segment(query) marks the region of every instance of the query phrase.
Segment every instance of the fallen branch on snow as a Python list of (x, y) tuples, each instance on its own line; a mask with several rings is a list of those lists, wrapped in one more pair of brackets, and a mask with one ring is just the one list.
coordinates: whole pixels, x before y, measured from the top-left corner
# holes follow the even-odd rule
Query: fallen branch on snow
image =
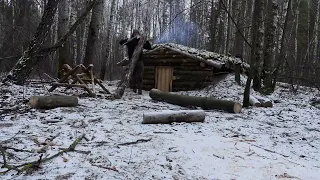
[(1, 145), (0, 147), (0, 151), (2, 155), (3, 159), (3, 164), (2, 168), (6, 168), (8, 170), (1, 172), (0, 173), (0, 174), (4, 174), (12, 170), (14, 170), (18, 172), (18, 174), (20, 174), (24, 172), (30, 172), (34, 170), (39, 169), (41, 163), (44, 163), (53, 159), (67, 152), (75, 152), (75, 148), (79, 143), (82, 139), (86, 139), (85, 136), (85, 134), (83, 134), (83, 135), (77, 138), (68, 148), (64, 149), (53, 155), (49, 157), (42, 159), (42, 154), (39, 159), (40, 160), (29, 162), (28, 162), (18, 165), (9, 165), (7, 162), (5, 154), (5, 150)]
[(266, 148), (253, 144), (246, 142), (248, 144), (256, 147), (264, 150), (268, 152), (280, 155), (284, 157), (288, 157), (290, 156), (281, 153), (275, 152), (277, 151), (270, 150)]
[(126, 145), (139, 144), (137, 143), (147, 142), (151, 141), (152, 138), (148, 138), (150, 139), (139, 139), (135, 141), (132, 142), (128, 142), (119, 144), (117, 145), (122, 145), (122, 146)]

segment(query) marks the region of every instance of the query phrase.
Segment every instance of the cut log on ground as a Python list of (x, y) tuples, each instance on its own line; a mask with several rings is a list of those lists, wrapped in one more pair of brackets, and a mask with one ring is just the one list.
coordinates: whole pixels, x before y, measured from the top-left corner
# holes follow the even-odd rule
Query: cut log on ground
[(51, 109), (59, 107), (74, 107), (78, 105), (78, 98), (75, 96), (32, 96), (30, 99), (29, 103), (32, 108), (41, 109)]
[(260, 102), (263, 107), (273, 107), (273, 105), (271, 101), (272, 100), (270, 100), (267, 98), (261, 96), (255, 95), (255, 98)]
[(261, 107), (262, 106), (260, 102), (259, 103), (258, 99), (251, 95), (249, 97), (249, 102), (252, 106)]
[(165, 92), (161, 92), (161, 91), (157, 89), (154, 89), (150, 90), (149, 95), (153, 100), (164, 101), (168, 103), (169, 103), (186, 107), (189, 106), (196, 106), (206, 110), (213, 109), (223, 110), (227, 112), (234, 113), (238, 113), (242, 110), (242, 105), (239, 103), (231, 101), (215, 99), (213, 98), (203, 97), (199, 97), (183, 95), (176, 94)]
[(141, 52), (142, 52), (144, 43), (145, 43), (145, 38), (144, 36), (140, 36), (140, 39), (138, 44), (135, 49), (131, 59), (130, 67), (128, 73), (126, 75), (124, 80), (116, 90), (114, 96), (117, 99), (121, 99), (123, 95), (126, 88), (127, 87), (129, 86), (130, 79), (132, 75), (138, 60)]
[(185, 122), (189, 123), (194, 122), (204, 122), (205, 118), (205, 112), (202, 110), (182, 110), (180, 111), (166, 111), (158, 112), (144, 113), (143, 116), (143, 124), (156, 124), (160, 123), (165, 124), (175, 122)]

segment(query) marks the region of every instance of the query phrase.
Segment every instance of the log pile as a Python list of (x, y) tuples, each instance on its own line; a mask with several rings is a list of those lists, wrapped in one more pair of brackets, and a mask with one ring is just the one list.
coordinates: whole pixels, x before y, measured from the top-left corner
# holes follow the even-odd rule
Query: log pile
[(236, 102), (211, 98), (204, 97), (200, 97), (181, 95), (172, 93), (162, 92), (160, 90), (156, 89), (152, 89), (149, 93), (149, 95), (153, 100), (162, 101), (173, 104), (186, 107), (191, 106), (195, 106), (200, 107), (207, 110), (210, 109), (216, 109), (221, 110), (232, 113), (240, 113), (242, 106), (241, 104)]
[[(75, 66), (77, 67), (71, 68), (68, 64), (64, 64), (62, 68), (62, 76), (58, 81), (51, 84), (52, 87), (47, 91), (51, 92), (53, 91), (58, 87), (66, 87), (67, 89), (74, 88), (81, 88), (88, 92), (89, 96), (93, 97), (97, 97), (96, 96), (95, 84), (98, 84), (108, 95), (111, 92), (102, 85), (102, 81), (99, 79), (95, 78), (93, 71), (93, 65), (91, 64), (87, 67), (86, 67), (82, 64)], [(92, 88), (89, 88), (88, 84), (90, 84)], [(80, 71), (80, 73), (76, 72)]]

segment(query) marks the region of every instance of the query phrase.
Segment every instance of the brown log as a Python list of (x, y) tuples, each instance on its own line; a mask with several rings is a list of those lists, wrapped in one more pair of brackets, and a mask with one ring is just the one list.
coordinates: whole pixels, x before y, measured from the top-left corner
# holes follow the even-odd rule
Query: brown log
[(144, 113), (143, 116), (143, 124), (159, 124), (157, 123), (165, 124), (175, 122), (184, 122), (188, 123), (195, 122), (204, 122), (205, 118), (205, 112), (202, 110), (182, 110), (180, 111), (168, 111), (156, 112)]
[(147, 60), (152, 59), (154, 60), (159, 59), (181, 59), (185, 58), (186, 60), (186, 56), (181, 55), (177, 54), (148, 54), (143, 57)]
[(95, 78), (94, 80), (96, 84), (97, 83), (107, 94), (111, 94), (111, 92), (106, 88), (105, 87), (101, 82), (102, 81)]
[(129, 82), (131, 77), (132, 77), (133, 71), (136, 65), (139, 58), (141, 51), (142, 53), (143, 46), (145, 42), (145, 38), (144, 36), (140, 36), (140, 39), (138, 44), (135, 49), (131, 59), (130, 67), (128, 73), (126, 75), (124, 80), (116, 90), (114, 96), (114, 98), (118, 99), (122, 98), (123, 95), (127, 86), (129, 86)]
[(153, 100), (164, 101), (168, 103), (169, 103), (186, 107), (187, 106), (195, 106), (200, 107), (204, 109), (217, 109), (226, 111), (232, 113), (238, 113), (242, 110), (242, 105), (239, 103), (231, 101), (215, 99), (214, 98), (202, 97), (191, 96), (175, 94), (174, 93), (162, 92), (160, 90), (156, 89), (152, 89), (149, 93), (149, 95)]
[(193, 71), (187, 70), (174, 70), (173, 75), (177, 76), (180, 75), (191, 75), (204, 76), (213, 75), (212, 71), (210, 70), (204, 70), (196, 71), (198, 70)]
[(33, 108), (40, 109), (51, 109), (59, 107), (73, 107), (78, 105), (78, 98), (75, 96), (32, 96), (29, 101), (29, 105)]

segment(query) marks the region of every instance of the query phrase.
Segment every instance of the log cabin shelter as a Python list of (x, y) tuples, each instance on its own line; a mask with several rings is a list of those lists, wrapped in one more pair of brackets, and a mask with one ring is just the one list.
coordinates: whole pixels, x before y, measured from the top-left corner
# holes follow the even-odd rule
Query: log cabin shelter
[(144, 68), (143, 81), (143, 89), (147, 91), (151, 90), (152, 88), (156, 88), (164, 92), (187, 91), (201, 89), (214, 84), (214, 82), (222, 76), (232, 72), (236, 63), (240, 65), (242, 72), (248, 71), (249, 65), (234, 57), (219, 54), (204, 50), (197, 49), (178, 44), (170, 43), (165, 43), (163, 44), (155, 44), (151, 50), (144, 50), (143, 53)]

